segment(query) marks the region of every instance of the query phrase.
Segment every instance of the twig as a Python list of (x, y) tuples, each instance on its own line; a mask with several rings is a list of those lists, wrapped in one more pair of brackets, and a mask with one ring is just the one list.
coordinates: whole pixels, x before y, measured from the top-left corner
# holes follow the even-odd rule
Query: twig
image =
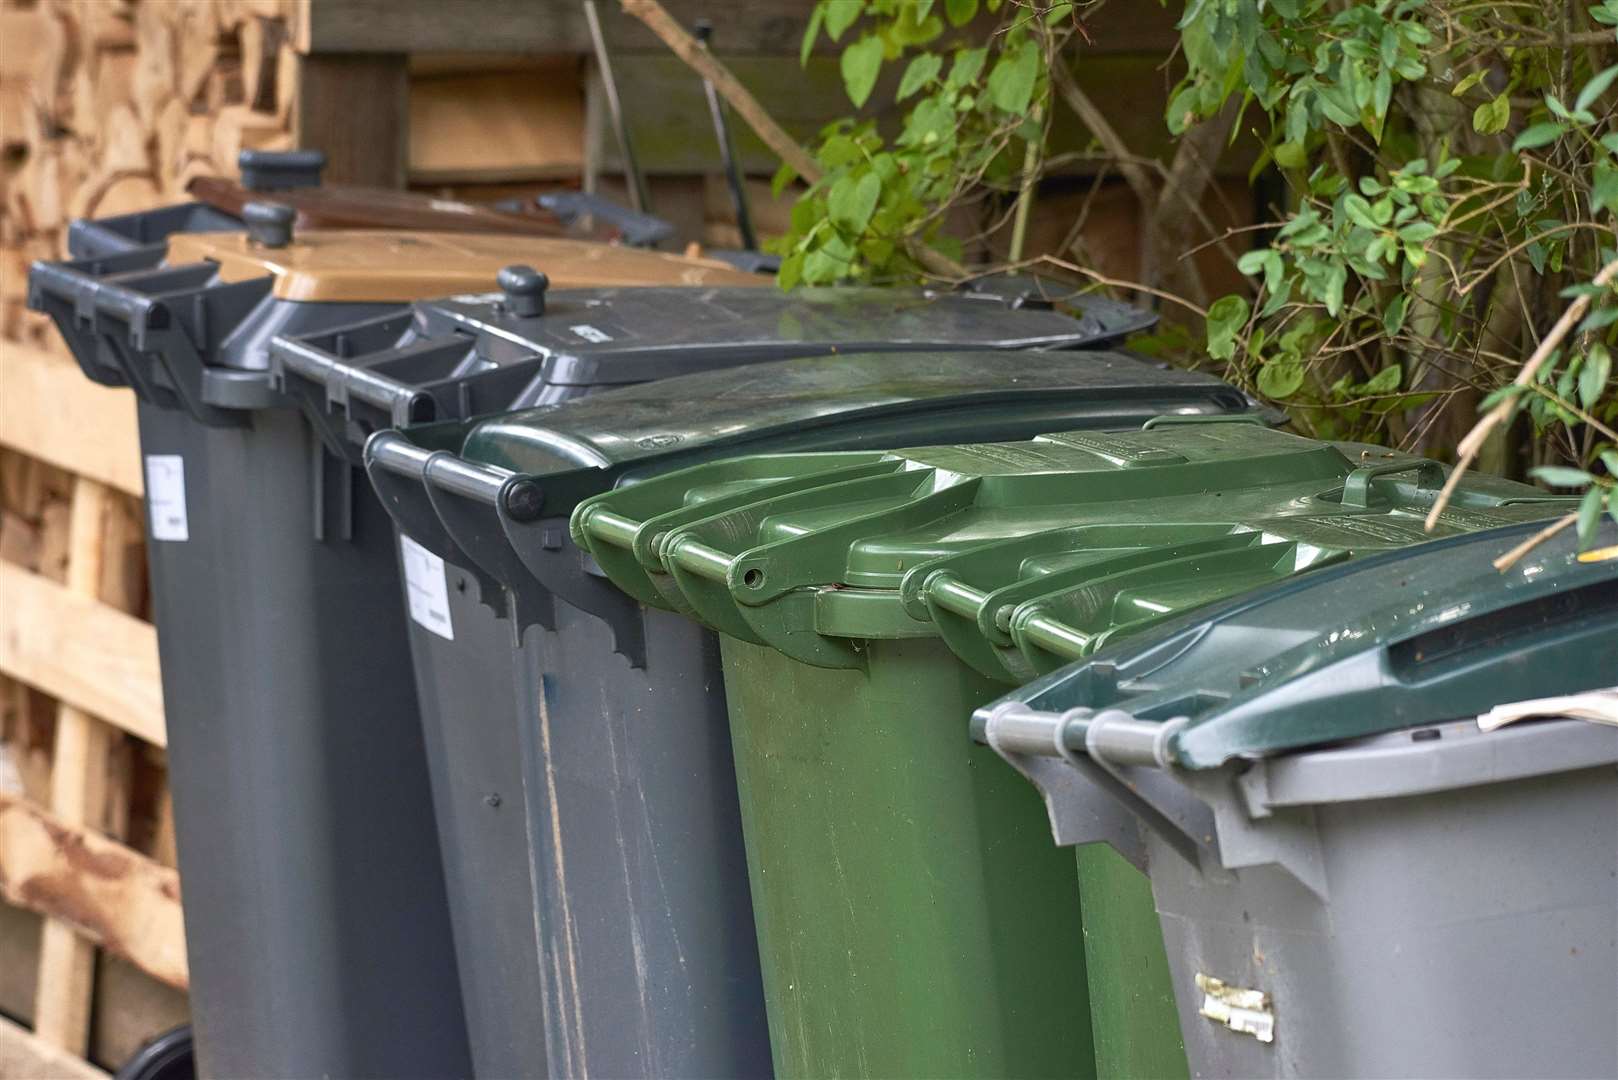
[[(1431, 533), (1451, 498), (1462, 477), (1476, 458), (1483, 444), (1494, 429), (1511, 416), (1513, 401), (1508, 397), (1497, 404), (1479, 420), (1458, 445), (1457, 462), (1425, 521), (1425, 530)], [(1574, 299), (1521, 368), (1512, 384), (1525, 387), (1532, 384), (1539, 370), (1572, 329), (1583, 317), (1592, 302), (1592, 294), (1584, 293)], [(1604, 266), (1592, 281), (1596, 287), (1605, 287), (1618, 275), (1618, 260), (1613, 260)]]
[(1035, 263), (1043, 262), (1086, 277), (1106, 287), (1135, 291), (1156, 297), (1187, 309), (1205, 320), (1208, 311), (1189, 300), (1175, 294), (1137, 282), (1110, 277), (1067, 260), (1050, 255), (1042, 255), (1030, 262)]
[(1559, 533), (1575, 522), (1578, 516), (1576, 512), (1567, 514), (1500, 556), (1493, 561), (1494, 568), (1499, 571), (1507, 570), (1535, 547)]
[(1142, 167), (1105, 116), (1078, 85), (1059, 55), (1050, 66), (1052, 84), (1063, 100), (1117, 164), (1119, 170), (1140, 201), (1144, 219), (1157, 204), (1157, 189), (1146, 169)]

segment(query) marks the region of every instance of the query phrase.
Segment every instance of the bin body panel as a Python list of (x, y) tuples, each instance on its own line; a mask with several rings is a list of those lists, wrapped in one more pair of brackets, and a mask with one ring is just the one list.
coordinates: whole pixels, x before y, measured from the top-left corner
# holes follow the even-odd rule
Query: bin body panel
[[(1149, 840), (1151, 879), (1160, 910), (1188, 1054), (1197, 1075), (1215, 1077), (1618, 1076), (1618, 1026), (1613, 1023), (1613, 987), (1618, 984), (1618, 774), (1609, 766), (1425, 795), (1309, 807), (1325, 858), (1330, 900), (1318, 898), (1276, 867), (1200, 873), (1155, 838)], [(1276, 1039), (1269, 1046), (1198, 1015), (1197, 972), (1272, 994)]]
[(1170, 1080), (1188, 1075), (1184, 1043), (1178, 1034), (1176, 1006), (1161, 927), (1155, 913), (1149, 879), (1104, 843), (1077, 846), (1076, 854), (1087, 972), (1090, 985), (1107, 991), (1089, 996), (1098, 1077)]
[(770, 1056), (716, 637), (667, 612), (646, 611), (646, 666), (637, 668), (615, 653), (606, 623), (559, 603), (555, 632), (529, 627), (521, 656), (518, 717), (526, 788), (552, 1076), (768, 1077)]
[[(188, 539), (147, 541), (169, 737), (169, 756), (198, 1048), (203, 1075), (437, 1077), (465, 1071), (467, 1050), (431, 806), (421, 797), (427, 777), (413, 683), (397, 676), (407, 659), (390, 522), (361, 476), (353, 474), (353, 539), (312, 540), (311, 435), (299, 414), (283, 409), (257, 411), (243, 428), (204, 428), (182, 413), (140, 404), (141, 445), (146, 455), (177, 455), (184, 460)], [(307, 717), (338, 718), (340, 723), (307, 723)]]
[(445, 564), (446, 590), (453, 642), (408, 621), (410, 656), (415, 676), (459, 972), (476, 1076), (525, 1076), (546, 1059), (543, 989), (537, 962), (536, 914), (528, 858), (528, 837), (517, 719), (511, 707), (516, 679), (511, 626), (478, 600), (478, 585), (461, 567)]
[(947, 735), (950, 723), (994, 695), (994, 684), (961, 668), (937, 640), (869, 641), (869, 671), (815, 669), (769, 649), (724, 636), (725, 678), (776, 1072), (780, 1077), (867, 1076), (1092, 1076), (1093, 1058), (1082, 936), (1072, 914), (1077, 899), (1071, 857), (1050, 845), (1043, 807), (990, 752)]

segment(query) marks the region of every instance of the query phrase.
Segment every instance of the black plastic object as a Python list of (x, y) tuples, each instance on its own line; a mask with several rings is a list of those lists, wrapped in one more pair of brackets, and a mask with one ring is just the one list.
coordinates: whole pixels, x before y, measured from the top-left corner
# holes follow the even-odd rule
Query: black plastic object
[(563, 224), (573, 224), (587, 217), (609, 224), (617, 229), (623, 244), (638, 247), (654, 247), (673, 236), (674, 228), (672, 224), (654, 215), (633, 210), (596, 195), (577, 191), (557, 191), (536, 196), (536, 204), (555, 215)]
[(253, 191), (273, 191), (294, 188), (319, 186), (327, 158), (323, 151), (311, 149), (276, 151), (244, 149), (238, 155), (238, 168), (242, 186)]
[(243, 219), (250, 237), (257, 243), (265, 248), (278, 249), (287, 247), (292, 241), (296, 213), (291, 207), (271, 202), (250, 202), (244, 208)]
[(146, 1042), (116, 1072), (113, 1080), (196, 1080), (195, 1048), (191, 1025), (185, 1024), (170, 1030)]

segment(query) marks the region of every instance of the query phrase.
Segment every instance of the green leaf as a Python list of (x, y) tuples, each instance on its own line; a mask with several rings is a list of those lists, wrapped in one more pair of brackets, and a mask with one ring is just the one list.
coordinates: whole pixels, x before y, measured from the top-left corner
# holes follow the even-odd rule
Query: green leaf
[(783, 163), (775, 172), (771, 181), (771, 189), (772, 197), (776, 199), (780, 198), (788, 185), (797, 177), (797, 173), (789, 164)]
[(825, 0), (816, 7), (824, 10), (824, 20), (826, 32), (832, 41), (836, 42), (842, 35), (858, 18), (863, 7), (861, 0)]
[(800, 46), (800, 67), (805, 67), (815, 44), (826, 15), (826, 3), (817, 3), (811, 15)]
[(1216, 359), (1230, 359), (1234, 354), (1237, 335), (1246, 323), (1250, 312), (1248, 302), (1240, 295), (1228, 295), (1215, 302), (1209, 309), (1206, 322), (1209, 355)]
[(1562, 466), (1539, 466), (1529, 471), (1532, 477), (1551, 487), (1572, 487), (1581, 488), (1593, 481), (1592, 475), (1584, 470)]
[(1496, 134), (1504, 130), (1510, 120), (1510, 105), (1509, 98), (1505, 93), (1477, 107), (1473, 115), (1473, 127), (1477, 133), (1485, 135)]
[(961, 89), (975, 82), (978, 78), (985, 62), (987, 50), (981, 47), (960, 50), (956, 53), (946, 85), (952, 89)]
[(1512, 144), (1512, 152), (1535, 149), (1550, 144), (1562, 136), (1566, 129), (1562, 123), (1547, 121), (1532, 125), (1519, 134)]
[(1324, 300), (1328, 312), (1331, 316), (1335, 317), (1341, 312), (1346, 284), (1347, 276), (1347, 269), (1341, 264), (1336, 264), (1331, 267), (1327, 277)]
[(1402, 377), (1402, 370), (1399, 364), (1393, 364), (1385, 367), (1363, 385), (1363, 392), (1369, 395), (1383, 395), (1391, 393), (1399, 389)]
[(1046, 11), (1045, 20), (1047, 26), (1055, 25), (1067, 19), (1072, 15), (1073, 4), (1068, 0), (1054, 4)]
[(1283, 142), (1274, 149), (1274, 157), (1277, 164), (1284, 168), (1296, 169), (1305, 167), (1308, 160), (1306, 150), (1301, 142)]
[(1587, 110), (1618, 77), (1618, 64), (1605, 69), (1591, 78), (1578, 95), (1574, 107), (1575, 112)]
[(1402, 328), (1408, 309), (1409, 294), (1400, 294), (1389, 305), (1383, 316), (1383, 325), (1386, 336), (1391, 338), (1396, 336)]
[(832, 187), (828, 197), (828, 213), (833, 223), (845, 234), (857, 235), (863, 232), (868, 224), (879, 200), (882, 186), (880, 178), (874, 173), (867, 172), (857, 179), (847, 176), (840, 178)]
[(1264, 396), (1273, 400), (1284, 400), (1299, 390), (1304, 383), (1305, 373), (1300, 357), (1296, 353), (1284, 352), (1266, 362), (1259, 370), (1257, 377), (1257, 387)]
[(1604, 163), (1595, 167), (1590, 199), (1593, 210), (1618, 210), (1618, 170)]
[(1266, 260), (1273, 253), (1268, 249), (1255, 249), (1245, 253), (1239, 258), (1237, 266), (1239, 271), (1246, 275), (1255, 276), (1265, 268)]
[(1599, 486), (1592, 485), (1585, 493), (1579, 506), (1576, 527), (1581, 550), (1588, 549), (1594, 544), (1603, 506), (1608, 494), (1606, 490)]
[(789, 291), (801, 282), (802, 278), (805, 259), (805, 255), (802, 251), (794, 253), (783, 259), (777, 274), (777, 284), (782, 291)]
[(1350, 194), (1344, 198), (1343, 208), (1348, 217), (1356, 224), (1366, 229), (1375, 231), (1379, 224), (1372, 215), (1371, 205), (1366, 198), (1357, 194)]
[(1486, 71), (1480, 69), (1463, 78), (1451, 91), (1452, 96), (1460, 97), (1468, 90), (1477, 85), (1485, 77)]
[(1576, 333), (1602, 329), (1618, 321), (1618, 306), (1610, 306), (1596, 309), (1592, 311), (1584, 318), (1576, 329)]
[(881, 40), (873, 35), (868, 35), (844, 49), (840, 64), (841, 73), (848, 96), (856, 108), (863, 107), (874, 88), (883, 59), (883, 46)]
[(1004, 112), (1019, 115), (1026, 112), (1031, 102), (1040, 62), (1039, 51), (1032, 41), (1025, 40), (1001, 57), (992, 69), (987, 82), (987, 94), (991, 103)]
[(1421, 243), (1427, 241), (1437, 234), (1437, 227), (1428, 222), (1422, 221), (1416, 221), (1402, 227), (1397, 231), (1400, 239), (1408, 243)]
[(945, 5), (946, 17), (952, 26), (960, 27), (971, 21), (977, 15), (978, 5), (978, 0), (946, 0)]
[(1606, 391), (1611, 390), (1612, 358), (1606, 346), (1598, 342), (1592, 344), (1585, 356), (1579, 375), (1578, 387), (1580, 403), (1587, 410), (1592, 409)]
[(902, 77), (895, 99), (902, 102), (937, 77), (942, 67), (942, 59), (935, 53), (922, 53), (913, 58)]

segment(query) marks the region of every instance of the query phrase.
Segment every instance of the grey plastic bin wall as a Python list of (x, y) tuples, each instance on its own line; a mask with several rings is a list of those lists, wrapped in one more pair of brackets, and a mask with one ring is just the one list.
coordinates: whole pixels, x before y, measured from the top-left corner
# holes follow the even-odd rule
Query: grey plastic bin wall
[[(770, 1067), (717, 644), (713, 636), (674, 614), (643, 609), (600, 577), (567, 537), (567, 516), (580, 499), (618, 484), (713, 457), (746, 451), (881, 447), (949, 437), (1015, 438), (1046, 425), (1132, 427), (1161, 412), (1208, 414), (1247, 410), (1243, 395), (1208, 377), (1160, 369), (1120, 353), (856, 353), (680, 377), (474, 424), (377, 435), (367, 446), (372, 479), (405, 535), (415, 601), (413, 643), (435, 773), (452, 900), (464, 889), (468, 907), (486, 912), (511, 901), (502, 918), (473, 923), (484, 956), (517, 938), (519, 926), (539, 928), (536, 952), (462, 974), (468, 996), (507, 1000), (540, 985), (553, 1075), (760, 1075)], [(535, 884), (516, 907), (510, 877), (531, 859)], [(507, 696), (490, 690), (504, 667)]]
[[(1618, 561), (1579, 561), (1566, 533), (1501, 574), (1490, 561), (1536, 530), (1529, 526), (1458, 537), (1316, 573), (1156, 631), (1039, 681), (978, 712), (973, 730), (1040, 787), (1059, 843), (1109, 842), (1148, 871), (1164, 932), (1192, 1074), (1221, 1077), (1410, 1076), (1610, 1076), (1618, 1074), (1618, 1030), (1612, 1005), (1618, 966), (1618, 728), (1572, 719), (1529, 720), (1485, 733), (1473, 717), (1498, 703), (1587, 690), (1618, 682)], [(1618, 530), (1607, 526), (1601, 544), (1618, 543)]]
[[(998, 348), (1071, 347), (1112, 342), (1153, 320), (1137, 309), (1086, 298), (1069, 314), (1041, 301), (1036, 280), (995, 281), (964, 292), (854, 289), (808, 290), (785, 296), (771, 289), (653, 288), (584, 291), (552, 289), (533, 270), (513, 267), (501, 273), (502, 292), (424, 303), (307, 336), (278, 338), (270, 347), (275, 383), (299, 403), (331, 453), (358, 461), (364, 437), (380, 428), (493, 413), (522, 406), (553, 406), (605, 388), (640, 383), (677, 373), (752, 364), (777, 357), (862, 349), (916, 352), (955, 342)], [(474, 563), (464, 560), (438, 576), (455, 638), (453, 662), (436, 660), (443, 640), (412, 623), (410, 653), (346, 647), (348, 657), (371, 672), (400, 670), (413, 658), (468, 1030), (477, 1071), (491, 1077), (533, 1072), (547, 1056), (535, 921), (515, 723), (485, 734), (459, 726), (465, 701), (505, 700), (516, 676), (510, 630), (476, 600), (500, 603), (501, 588)], [(676, 1060), (626, 1056), (611, 1063), (568, 1057), (567, 1028), (551, 1025), (551, 1060), (561, 1071), (607, 1074), (639, 1068), (654, 1076)], [(746, 1073), (753, 1046), (693, 1046), (681, 1060), (696, 1072)], [(367, 557), (385, 563), (394, 580), (389, 612), (403, 625), (395, 547), (367, 540)], [(474, 480), (440, 463), (448, 514), (461, 504), (449, 493)], [(1246, 407), (1239, 394), (1207, 378), (1192, 378), (1203, 395), (1216, 387), (1229, 407)], [(727, 948), (751, 953), (751, 932), (744, 924), (729, 931)], [(434, 552), (406, 545), (405, 569), (431, 562)], [(640, 1032), (624, 1029), (613, 1036), (626, 1052), (645, 1043)], [(574, 912), (578, 920), (606, 920), (603, 912)], [(660, 1006), (672, 1013), (690, 1008), (683, 999)], [(744, 979), (731, 991), (739, 999), (749, 992)]]

